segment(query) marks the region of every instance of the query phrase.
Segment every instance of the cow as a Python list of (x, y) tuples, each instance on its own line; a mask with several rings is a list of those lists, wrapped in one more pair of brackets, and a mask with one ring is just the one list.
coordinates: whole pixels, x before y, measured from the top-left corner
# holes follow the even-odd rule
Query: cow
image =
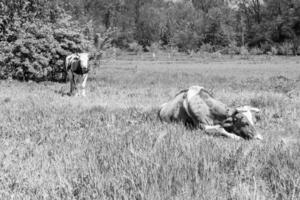
[(67, 56), (65, 62), (65, 69), (67, 73), (69, 81), (70, 81), (70, 90), (69, 95), (74, 95), (74, 93), (77, 89), (77, 86), (78, 82), (81, 82), (80, 86), (82, 90), (82, 96), (86, 96), (86, 92), (85, 89), (88, 76), (89, 68), (88, 62), (90, 58), (90, 54), (88, 53), (75, 53), (77, 54), (72, 54)]
[(182, 90), (176, 94), (174, 98), (167, 102), (161, 105), (158, 112), (158, 116), (161, 121), (170, 122), (183, 122), (187, 126), (193, 128), (199, 128), (209, 132), (213, 131), (213, 132), (223, 136), (235, 139), (262, 139), (261, 135), (255, 130), (252, 118), (250, 119), (247, 112), (251, 112), (251, 107), (232, 108), (218, 100), (213, 98), (211, 94), (201, 86), (191, 86), (190, 88)]

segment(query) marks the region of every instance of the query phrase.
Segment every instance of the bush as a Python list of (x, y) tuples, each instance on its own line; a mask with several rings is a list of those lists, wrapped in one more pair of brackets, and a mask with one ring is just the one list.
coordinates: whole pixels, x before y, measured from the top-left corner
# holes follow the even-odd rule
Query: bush
[(236, 44), (235, 42), (231, 42), (228, 46), (222, 49), (221, 52), (222, 54), (226, 54), (235, 55), (240, 54), (240, 49)]
[(271, 49), (272, 56), (273, 55), (278, 55), (278, 49), (276, 47), (272, 46)]
[(256, 47), (252, 48), (251, 48), (249, 53), (252, 55), (262, 55), (263, 53), (263, 52), (260, 48)]
[(285, 42), (283, 43), (278, 45), (278, 54), (281, 55), (293, 55), (293, 52), (294, 46), (292, 42)]
[(248, 49), (244, 46), (243, 45), (240, 49), (240, 54), (242, 59), (249, 59), (250, 54), (249, 53)]
[(121, 49), (126, 49), (130, 48), (130, 44), (135, 42), (133, 38), (133, 34), (132, 33), (124, 32), (117, 32), (114, 37), (112, 41), (112, 44), (117, 47)]
[(128, 50), (132, 52), (139, 53), (143, 51), (143, 47), (136, 42), (133, 42), (129, 44)]
[(200, 50), (201, 52), (205, 52), (212, 53), (214, 52), (214, 47), (212, 45), (208, 44), (203, 44), (202, 46), (201, 44)]
[(162, 47), (161, 46), (159, 43), (152, 43), (151, 45), (147, 47), (147, 51), (152, 52), (154, 52), (155, 53), (160, 51)]
[[(85, 51), (90, 49), (90, 44), (78, 30), (69, 28), (60, 27), (56, 27), (52, 24), (39, 22), (32, 23), (26, 22), (21, 28), (16, 21), (13, 25), (15, 30), (10, 30), (1, 41), (0, 46), (2, 50), (0, 54), (1, 59), (0, 60), (1, 67), (0, 72), (0, 78), (5, 79), (9, 77), (20, 80), (27, 80), (42, 81), (46, 80), (59, 81), (65, 80), (64, 60), (66, 56), (72, 53)], [(15, 38), (12, 40), (9, 38)]]

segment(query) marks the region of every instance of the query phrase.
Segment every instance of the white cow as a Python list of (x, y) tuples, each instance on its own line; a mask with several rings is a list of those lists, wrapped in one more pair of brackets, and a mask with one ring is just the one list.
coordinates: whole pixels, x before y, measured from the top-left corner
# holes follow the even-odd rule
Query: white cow
[(66, 57), (65, 65), (68, 76), (70, 83), (70, 95), (74, 95), (74, 93), (77, 89), (77, 86), (78, 82), (81, 82), (80, 86), (81, 86), (82, 91), (82, 95), (86, 97), (86, 93), (85, 89), (88, 76), (89, 68), (88, 62), (90, 57), (89, 53), (78, 53), (76, 54), (72, 54)]
[(231, 108), (224, 104), (220, 101), (213, 98), (203, 87), (197, 86), (193, 86), (188, 89), (180, 91), (175, 97), (160, 107), (158, 114), (159, 118), (163, 121), (170, 122), (182, 122), (186, 125), (195, 128), (199, 128), (203, 129), (207, 132), (213, 132), (230, 138), (237, 139), (243, 138), (248, 139), (262, 139), (261, 135), (255, 130), (253, 119), (248, 117), (249, 111), (251, 115), (252, 108), (248, 106), (237, 108)]

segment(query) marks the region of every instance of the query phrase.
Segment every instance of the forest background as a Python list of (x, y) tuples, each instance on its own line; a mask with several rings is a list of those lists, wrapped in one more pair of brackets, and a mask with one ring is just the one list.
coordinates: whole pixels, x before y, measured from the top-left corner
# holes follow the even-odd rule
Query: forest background
[(120, 51), (130, 51), (138, 54), (144, 52), (154, 52), (160, 50), (171, 52), (183, 52), (189, 54), (205, 52), (235, 55), (235, 54), (272, 55), (300, 55), (300, 1), (296, 0), (201, 0), (80, 0), (0, 0), (0, 78), (12, 78), (24, 80), (53, 80), (57, 81), (64, 80), (62, 73), (66, 55), (77, 52), (90, 51), (98, 60), (104, 51), (113, 47)]

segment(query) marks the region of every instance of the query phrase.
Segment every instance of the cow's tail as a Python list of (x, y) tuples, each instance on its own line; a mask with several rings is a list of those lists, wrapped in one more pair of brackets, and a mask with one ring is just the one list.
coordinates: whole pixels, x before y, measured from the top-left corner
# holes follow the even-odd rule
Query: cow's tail
[(162, 119), (160, 115), (161, 108), (159, 108), (157, 112), (157, 119), (159, 119), (162, 123)]
[(157, 118), (162, 122), (163, 121), (160, 113), (162, 109), (162, 106), (165, 104), (161, 105), (158, 109), (157, 114)]

